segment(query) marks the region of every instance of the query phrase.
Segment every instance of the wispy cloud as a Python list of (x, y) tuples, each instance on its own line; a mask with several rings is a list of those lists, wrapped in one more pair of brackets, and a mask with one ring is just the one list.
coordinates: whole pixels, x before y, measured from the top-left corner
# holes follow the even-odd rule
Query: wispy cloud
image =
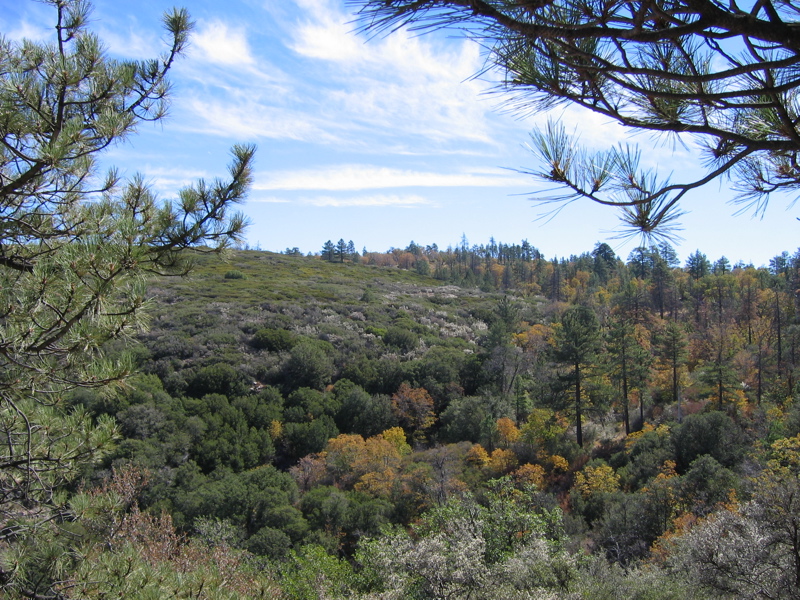
[(195, 118), (183, 122), (182, 127), (191, 130), (236, 139), (250, 140), (259, 138), (324, 142), (335, 138), (323, 128), (324, 124), (308, 118), (302, 111), (276, 107), (265, 108), (255, 100), (246, 100), (232, 104), (223, 100), (193, 98), (185, 102), (185, 107)]
[(54, 30), (43, 27), (38, 24), (33, 24), (25, 20), (18, 27), (9, 31), (5, 34), (8, 40), (20, 41), (23, 39), (27, 39), (33, 41), (45, 41), (49, 39), (52, 39)]
[(433, 204), (428, 199), (417, 195), (373, 195), (375, 196), (352, 197), (343, 198), (323, 196), (302, 199), (302, 202), (310, 205), (322, 207), (414, 207)]
[(352, 27), (347, 25), (341, 14), (336, 13), (326, 2), (318, 0), (295, 0), (296, 4), (306, 13), (307, 17), (299, 26), (295, 28), (294, 40), (291, 46), (295, 52), (311, 58), (340, 62), (356, 62), (360, 60), (364, 52), (364, 47), (351, 32)]
[(137, 20), (127, 21), (128, 27), (121, 24), (110, 28), (107, 23), (103, 24), (101, 35), (102, 40), (112, 54), (121, 57), (138, 60), (154, 58), (160, 53), (168, 48), (165, 42), (155, 33), (161, 33), (154, 30), (148, 30), (142, 27), (137, 27)]
[(201, 170), (191, 169), (156, 167), (151, 165), (145, 165), (141, 170), (147, 182), (155, 189), (159, 191), (168, 191), (172, 193), (181, 188), (188, 186), (202, 178), (208, 178), (208, 173)]
[(249, 198), (249, 202), (261, 203), (272, 204), (290, 204), (296, 201), (285, 198), (280, 198), (273, 196), (260, 196), (256, 195)]
[(435, 204), (429, 199), (419, 195), (390, 195), (344, 196), (340, 197), (325, 195), (294, 198), (290, 200), (273, 196), (256, 196), (251, 199), (252, 202), (261, 203), (279, 203), (284, 204), (288, 203), (319, 207), (369, 207), (384, 208), (388, 207), (405, 208), (411, 208)]
[(338, 4), (324, 0), (294, 0), (297, 8), (291, 15), (272, 12), (282, 30), (270, 39), (271, 54), (264, 53), (263, 33), (247, 24), (236, 24), (217, 20), (203, 23), (193, 38), (191, 58), (180, 67), (193, 81), (192, 101), (183, 104), (193, 116), (181, 123), (199, 132), (238, 137), (298, 140), (343, 148), (395, 153), (484, 152), (497, 144), (491, 119), (492, 103), (478, 100), (486, 85), (469, 79), (482, 65), (477, 44), (414, 37), (401, 32), (387, 38), (367, 41), (353, 32), (352, 15), (344, 13)]
[(443, 173), (405, 170), (365, 165), (345, 165), (321, 169), (293, 171), (276, 173), (261, 173), (254, 185), (255, 190), (281, 190), (285, 191), (308, 190), (346, 191), (408, 187), (493, 187), (523, 185), (529, 184), (529, 179), (523, 176), (505, 173), (498, 171), (493, 174), (483, 169), (481, 173)]
[(329, 3), (309, 0), (295, 0), (305, 12), (305, 18), (294, 27), (291, 48), (294, 52), (317, 63), (323, 63), (332, 83), (328, 96), (329, 105), (355, 123), (368, 124), (387, 133), (402, 131), (403, 136), (415, 136), (440, 144), (469, 142), (486, 145), (494, 144), (488, 119), (493, 104), (478, 99), (487, 88), (486, 84), (470, 79), (483, 66), (477, 44), (467, 42), (442, 44), (433, 38), (422, 38), (400, 31), (386, 38), (367, 40), (354, 34), (350, 16), (340, 12)]

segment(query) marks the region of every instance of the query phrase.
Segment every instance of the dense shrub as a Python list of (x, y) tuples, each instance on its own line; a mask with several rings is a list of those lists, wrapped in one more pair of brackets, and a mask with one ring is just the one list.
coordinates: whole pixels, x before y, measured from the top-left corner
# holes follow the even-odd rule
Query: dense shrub
[(681, 425), (675, 428), (673, 435), (676, 454), (678, 472), (684, 473), (696, 459), (703, 455), (710, 455), (724, 467), (730, 468), (739, 464), (744, 457), (746, 449), (746, 439), (742, 431), (729, 415), (719, 411), (712, 411), (687, 416)]
[(404, 352), (409, 352), (415, 349), (419, 343), (419, 336), (412, 331), (401, 327), (393, 326), (388, 328), (384, 336), (384, 340), (387, 345), (394, 347)]
[(188, 380), (187, 394), (196, 398), (209, 394), (221, 394), (230, 398), (245, 394), (248, 390), (247, 380), (243, 374), (227, 363), (219, 363), (200, 368)]
[(292, 349), (296, 342), (295, 336), (290, 332), (284, 329), (273, 329), (264, 328), (257, 330), (250, 341), (250, 345), (256, 348), (274, 352), (287, 351)]
[(287, 389), (296, 389), (302, 387), (306, 387), (314, 389), (323, 389), (331, 380), (334, 373), (334, 365), (331, 357), (332, 345), (316, 340), (307, 340), (293, 347), (284, 368), (284, 378)]

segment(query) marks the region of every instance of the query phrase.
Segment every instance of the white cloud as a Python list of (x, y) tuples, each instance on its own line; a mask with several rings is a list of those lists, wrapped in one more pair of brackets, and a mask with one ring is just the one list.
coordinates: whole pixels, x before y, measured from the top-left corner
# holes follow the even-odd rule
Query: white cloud
[(152, 31), (143, 33), (132, 28), (126, 32), (122, 32), (120, 28), (103, 27), (101, 35), (101, 39), (112, 54), (123, 57), (134, 59), (147, 59), (154, 58), (161, 52), (168, 49), (165, 42), (157, 37)]
[(296, 53), (312, 58), (330, 61), (356, 61), (360, 59), (365, 50), (362, 45), (352, 33), (342, 18), (317, 5), (311, 6), (306, 2), (298, 2), (313, 16), (313, 20), (309, 20), (297, 27), (292, 48)]
[(253, 56), (244, 30), (234, 28), (219, 20), (203, 22), (197, 33), (192, 36), (192, 46), (200, 52), (202, 58), (212, 63), (228, 66), (240, 67), (254, 64), (255, 60)]
[(493, 105), (481, 98), (488, 85), (470, 78), (483, 66), (479, 46), (469, 41), (438, 40), (435, 36), (422, 38), (401, 30), (387, 37), (368, 40), (353, 33), (352, 15), (345, 15), (321, 0), (294, 0), (304, 12), (302, 19), (290, 30), (292, 51), (315, 64), (326, 83), (325, 106), (342, 120), (365, 126), (382, 133), (381, 140), (388, 140), (390, 135), (423, 137), (436, 147), (437, 152), (442, 145), (467, 143), (483, 145), (496, 145), (489, 120)]
[(421, 196), (415, 195), (376, 195), (372, 196), (342, 198), (322, 196), (302, 199), (304, 203), (320, 207), (379, 207), (383, 208), (388, 207), (404, 207), (408, 208), (432, 204), (429, 200)]
[(339, 191), (409, 187), (493, 187), (523, 185), (530, 185), (527, 177), (497, 172), (490, 174), (484, 170), (481, 174), (467, 173), (443, 173), (403, 170), (365, 165), (345, 165), (320, 169), (293, 171), (274, 174), (261, 174), (254, 185), (255, 190), (282, 190), (286, 191), (307, 190), (318, 190)]
[(280, 198), (272, 196), (262, 196), (260, 197), (252, 197), (248, 200), (251, 202), (261, 203), (278, 204), (288, 204), (293, 201), (285, 198)]
[(323, 0), (295, 0), (294, 13), (277, 10), (280, 32), (269, 35), (246, 24), (240, 27), (219, 20), (205, 21), (192, 38), (189, 60), (179, 63), (175, 71), (192, 84), (175, 86), (187, 98), (175, 103), (185, 115), (176, 126), (184, 130), (237, 139), (285, 139), (335, 147), (340, 150), (423, 155), (454, 154), (486, 154), (501, 146), (496, 118), (491, 114), (494, 104), (479, 99), (486, 85), (469, 79), (482, 65), (478, 46), (470, 42), (415, 37), (399, 31), (389, 37), (367, 41), (353, 33), (352, 15), (344, 14), (338, 2)]

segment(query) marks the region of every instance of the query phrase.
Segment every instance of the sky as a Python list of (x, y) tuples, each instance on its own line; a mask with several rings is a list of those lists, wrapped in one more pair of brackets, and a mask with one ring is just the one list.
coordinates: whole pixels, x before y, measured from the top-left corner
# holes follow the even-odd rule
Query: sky
[[(346, 0), (189, 0), (183, 3), (196, 23), (189, 49), (172, 70), (173, 95), (169, 117), (163, 123), (141, 125), (136, 135), (107, 151), (103, 159), (127, 177), (140, 172), (162, 198), (169, 198), (194, 179), (224, 177), (234, 143), (257, 144), (253, 187), (242, 209), (251, 222), (246, 236), (249, 247), (275, 251), (297, 247), (304, 253), (319, 252), (326, 241), (352, 240), (358, 250), (381, 251), (410, 245), (456, 246), (465, 237), (470, 244), (528, 241), (548, 258), (580, 254), (605, 241), (624, 259), (641, 240), (620, 240), (616, 212), (588, 201), (574, 202), (552, 215), (553, 206), (536, 202), (549, 187), (520, 171), (538, 169), (529, 147), (531, 131), (553, 118), (561, 120), (590, 149), (602, 150), (627, 140), (642, 144), (644, 163), (678, 179), (697, 171), (698, 157), (683, 145), (635, 136), (593, 112), (560, 109), (550, 114), (520, 114), (509, 109), (509, 97), (497, 91), (498, 72), (483, 73), (485, 58), (477, 44), (446, 32), (422, 35), (402, 31), (370, 38), (358, 32)], [(730, 261), (766, 265), (771, 257), (800, 247), (800, 205), (791, 207), (791, 198), (774, 198), (763, 218), (738, 214), (724, 181), (691, 192), (683, 203), (681, 240), (672, 242), (682, 260), (699, 248), (712, 261), (725, 255)], [(152, 59), (166, 47), (160, 16), (172, 4), (155, 0), (95, 0), (91, 25), (114, 59)], [(43, 1), (0, 2), (0, 31), (10, 40), (52, 40), (55, 11)]]

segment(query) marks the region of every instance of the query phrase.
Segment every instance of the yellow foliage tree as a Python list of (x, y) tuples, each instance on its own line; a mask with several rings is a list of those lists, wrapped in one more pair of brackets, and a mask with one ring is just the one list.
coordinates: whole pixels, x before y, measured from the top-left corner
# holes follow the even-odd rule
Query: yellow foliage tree
[(393, 469), (386, 469), (382, 471), (376, 471), (365, 473), (354, 486), (355, 490), (365, 493), (368, 495), (379, 498), (388, 498), (392, 493), (397, 477), (397, 472)]
[(552, 466), (553, 472), (558, 472), (565, 473), (569, 471), (570, 467), (569, 463), (566, 458), (559, 455), (551, 455), (547, 460)]
[(513, 451), (504, 449), (497, 449), (492, 452), (486, 468), (496, 475), (503, 475), (508, 473), (517, 467), (519, 461), (516, 455)]
[(465, 458), (468, 463), (480, 467), (486, 466), (490, 461), (489, 453), (479, 444), (474, 444), (467, 453)]
[(587, 466), (580, 472), (576, 473), (573, 489), (577, 490), (584, 498), (601, 493), (609, 493), (619, 490), (619, 477), (612, 467), (604, 464), (596, 466)]
[(404, 456), (411, 453), (412, 447), (407, 443), (407, 439), (404, 430), (400, 427), (395, 427), (384, 431), (380, 435), (397, 449), (398, 453), (402, 456)]
[(333, 475), (335, 481), (345, 487), (351, 487), (376, 495), (389, 495), (401, 463), (401, 455), (396, 446), (381, 434), (366, 439), (356, 434), (341, 434), (328, 442), (324, 455), (328, 471)]
[(545, 408), (535, 408), (530, 413), (526, 421), (520, 429), (519, 441), (529, 445), (534, 448), (540, 460), (545, 460), (548, 454), (547, 449), (551, 442), (563, 435), (567, 430), (567, 424), (556, 412)]
[(435, 423), (434, 402), (432, 396), (423, 388), (413, 388), (406, 383), (402, 383), (397, 391), (391, 398), (391, 404), (392, 410), (404, 428), (414, 434), (418, 434), (425, 431)]
[(502, 417), (496, 421), (496, 428), (499, 438), (500, 445), (505, 448), (518, 441), (520, 437), (520, 430), (510, 418), (506, 417)]
[(800, 434), (791, 438), (783, 438), (776, 441), (771, 445), (771, 454), (768, 462), (768, 466), (770, 470), (777, 474), (792, 474), (796, 476), (800, 475)]
[(365, 474), (372, 472), (383, 472), (388, 469), (394, 471), (399, 467), (401, 458), (400, 454), (395, 446), (380, 435), (376, 435), (367, 439), (360, 451), (355, 455), (351, 467), (354, 473), (361, 477)]
[(538, 490), (544, 489), (545, 485), (545, 471), (542, 465), (526, 463), (511, 473), (511, 475), (515, 481), (522, 484), (533, 485)]
[(365, 440), (361, 435), (355, 434), (341, 434), (335, 438), (330, 439), (325, 449), (325, 458), (328, 471), (333, 475), (335, 481), (346, 486), (352, 485), (357, 477), (353, 472), (353, 465), (359, 455), (364, 451), (365, 445)]

